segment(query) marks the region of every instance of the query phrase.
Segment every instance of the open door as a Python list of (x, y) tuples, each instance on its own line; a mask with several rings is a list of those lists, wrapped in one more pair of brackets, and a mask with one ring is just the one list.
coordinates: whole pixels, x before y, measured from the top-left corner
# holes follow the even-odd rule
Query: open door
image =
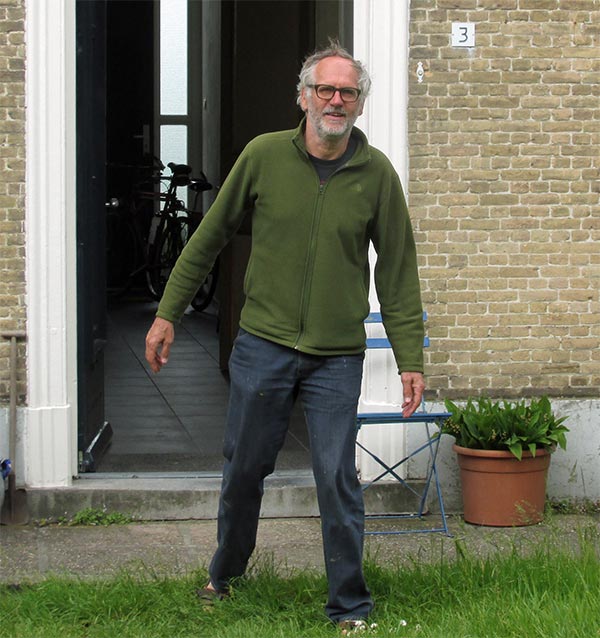
[[(243, 299), (242, 284), (249, 251), (251, 227), (245, 224), (224, 254), (219, 302), (207, 314), (187, 316), (190, 341), (209, 361), (202, 378), (214, 401), (198, 400), (196, 358), (189, 358), (191, 384), (171, 384), (166, 373), (157, 378), (148, 373), (143, 358), (143, 338), (156, 309), (146, 295), (142, 281), (135, 281), (122, 296), (113, 295), (111, 271), (106, 274), (106, 201), (128, 195), (134, 171), (156, 153), (165, 163), (174, 160), (163, 129), (186, 130), (184, 155), (195, 170), (201, 168), (216, 186), (224, 179), (245, 143), (264, 131), (295, 127), (302, 115), (295, 103), (295, 83), (303, 57), (329, 36), (338, 36), (349, 48), (347, 20), (353, 0), (220, 0), (216, 2), (157, 0), (77, 0), (77, 100), (78, 362), (80, 471), (126, 472), (161, 471), (211, 471), (220, 466), (221, 430), (226, 403), (226, 382), (218, 367), (225, 370)], [(162, 107), (161, 94), (173, 95), (159, 85), (164, 73), (173, 79), (160, 54), (173, 50), (162, 37), (167, 25), (182, 27), (183, 21), (173, 19), (174, 6), (186, 10), (187, 42), (175, 68), (186, 73), (187, 107), (181, 112)], [(308, 467), (309, 461), (295, 453), (303, 445), (299, 437), (290, 453), (288, 467)], [(171, 39), (179, 37), (182, 30), (168, 31)], [(106, 294), (108, 276), (109, 302)]]
[[(221, 174), (226, 175), (247, 143), (260, 133), (296, 127), (302, 115), (295, 103), (295, 86), (302, 59), (314, 46), (314, 3), (301, 0), (281, 2), (275, 0), (257, 1), (232, 0), (222, 4), (222, 36), (221, 147)], [(248, 217), (222, 254), (219, 286), (220, 312), (220, 366), (223, 371), (227, 370), (232, 344), (237, 334), (239, 318), (244, 299), (243, 282), (251, 248), (251, 223)]]
[(79, 468), (81, 472), (94, 471), (96, 463), (108, 445), (112, 435), (110, 425), (104, 420), (104, 348), (106, 341), (106, 322), (104, 253), (105, 215), (105, 132), (106, 0), (76, 0), (77, 52), (76, 62), (77, 106), (76, 134), (77, 138), (77, 287), (78, 309), (78, 438)]
[[(222, 40), (222, 79), (220, 125), (221, 175), (226, 175), (247, 143), (257, 135), (271, 131), (293, 128), (298, 124), (303, 114), (296, 104), (296, 82), (304, 58), (318, 46), (326, 46), (330, 37), (338, 39), (347, 49), (352, 50), (352, 0), (290, 0), (283, 2), (276, 0), (225, 0), (221, 2)], [(240, 312), (244, 302), (243, 281), (250, 253), (251, 239), (251, 224), (248, 218), (222, 254), (219, 287), (220, 311), (220, 367), (224, 371), (227, 367), (233, 341), (237, 335)]]

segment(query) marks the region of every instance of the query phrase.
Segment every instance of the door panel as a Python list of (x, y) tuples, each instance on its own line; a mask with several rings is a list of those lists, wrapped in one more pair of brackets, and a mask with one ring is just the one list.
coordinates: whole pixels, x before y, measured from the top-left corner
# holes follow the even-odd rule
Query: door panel
[(132, 183), (141, 177), (139, 167), (153, 165), (154, 141), (154, 29), (155, 3), (151, 0), (121, 0), (107, 2), (106, 25), (106, 151), (107, 173), (106, 177), (107, 197), (125, 198), (129, 195)]
[[(260, 133), (296, 127), (303, 115), (295, 103), (296, 79), (304, 57), (314, 46), (314, 3), (297, 0), (286, 2), (236, 0), (222, 3), (223, 42), (222, 47), (221, 175), (226, 175), (247, 143)], [(226, 369), (232, 343), (238, 329), (239, 314), (244, 300), (242, 287), (250, 246), (251, 225), (249, 218), (223, 254), (220, 282), (220, 363), (222, 369)]]
[[(290, 0), (286, 2), (275, 0), (224, 0), (220, 3), (222, 27), (221, 65), (222, 71), (221, 112), (221, 176), (226, 176), (246, 144), (255, 136), (265, 132), (296, 127), (303, 114), (296, 104), (296, 89), (297, 77), (304, 59), (317, 46), (326, 46), (329, 37), (336, 38), (348, 49), (352, 49), (353, 0)], [(248, 218), (223, 255), (219, 295), (220, 303), (220, 360), (222, 369), (226, 368), (232, 344), (238, 329), (239, 314), (244, 300), (242, 287), (251, 241), (251, 224)]]
[(76, 71), (77, 91), (77, 119), (76, 124), (77, 146), (77, 264), (78, 332), (78, 446), (80, 471), (93, 471), (97, 459), (110, 440), (110, 426), (104, 422), (104, 347), (106, 340), (105, 275), (104, 262), (105, 200), (105, 114), (106, 0), (78, 0), (76, 4), (77, 34), (77, 67)]

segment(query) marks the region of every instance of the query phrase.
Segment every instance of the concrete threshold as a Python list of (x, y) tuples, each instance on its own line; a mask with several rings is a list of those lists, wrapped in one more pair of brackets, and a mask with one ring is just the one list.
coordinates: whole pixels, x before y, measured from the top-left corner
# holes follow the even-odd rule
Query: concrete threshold
[[(32, 520), (56, 520), (62, 517), (70, 518), (85, 508), (99, 509), (108, 512), (120, 512), (138, 520), (168, 520), (215, 519), (217, 513), (221, 479), (218, 473), (153, 473), (84, 474), (77, 478), (70, 487), (35, 489), (28, 489), (28, 504)], [(265, 488), (261, 512), (262, 518), (314, 517), (319, 515), (314, 480), (311, 471), (278, 471), (265, 480)], [(371, 487), (365, 493), (365, 504), (367, 513), (383, 513), (415, 511), (418, 499), (412, 493), (394, 482)], [(422, 487), (422, 482), (414, 481), (410, 485), (417, 490)]]

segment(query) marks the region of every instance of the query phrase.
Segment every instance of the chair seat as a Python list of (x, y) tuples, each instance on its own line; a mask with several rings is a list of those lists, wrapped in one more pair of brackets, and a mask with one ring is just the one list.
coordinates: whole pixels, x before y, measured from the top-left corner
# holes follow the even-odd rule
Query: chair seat
[(357, 422), (362, 425), (367, 424), (402, 423), (409, 423), (438, 422), (443, 421), (452, 415), (447, 412), (416, 412), (409, 417), (404, 417), (399, 413), (391, 413), (383, 412), (381, 413), (359, 413), (357, 416)]

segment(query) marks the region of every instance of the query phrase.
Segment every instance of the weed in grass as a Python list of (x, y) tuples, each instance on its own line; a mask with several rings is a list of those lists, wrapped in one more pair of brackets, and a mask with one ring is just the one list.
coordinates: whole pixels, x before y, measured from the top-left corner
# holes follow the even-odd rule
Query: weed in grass
[(120, 525), (130, 523), (132, 520), (131, 516), (118, 512), (108, 512), (103, 509), (91, 508), (86, 508), (75, 514), (68, 524), (73, 525), (95, 526)]
[(594, 501), (587, 498), (581, 499), (564, 499), (560, 500), (556, 499), (549, 500), (547, 504), (547, 513), (568, 514), (600, 514), (600, 501)]
[(41, 519), (36, 522), (39, 527), (45, 527), (54, 524), (61, 526), (97, 526), (120, 525), (131, 523), (134, 520), (132, 516), (118, 512), (107, 512), (107, 509), (102, 509), (89, 507), (83, 509), (78, 512), (70, 519), (66, 516), (62, 516), (52, 519)]

